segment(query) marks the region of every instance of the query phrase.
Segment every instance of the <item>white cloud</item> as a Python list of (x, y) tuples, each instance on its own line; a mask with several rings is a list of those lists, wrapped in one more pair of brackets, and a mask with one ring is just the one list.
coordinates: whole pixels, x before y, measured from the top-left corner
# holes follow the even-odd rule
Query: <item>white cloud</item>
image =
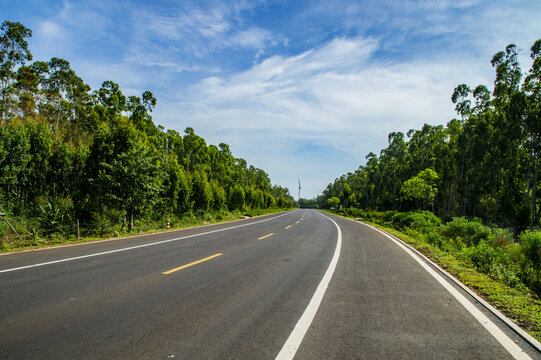
[[(211, 77), (204, 79), (177, 96), (181, 101), (166, 105), (168, 109), (155, 114), (170, 127), (179, 129), (187, 125), (186, 121), (211, 143), (228, 142), (236, 154), (244, 154), (249, 162), (268, 171), (273, 181), (293, 188), (297, 176), (311, 179), (306, 181), (306, 196), (315, 196), (340, 173), (322, 173), (322, 168), (329, 168), (330, 164), (317, 162), (325, 154), (318, 154), (310, 161), (302, 150), (295, 150), (299, 143), (317, 147), (338, 155), (331, 162), (345, 172), (351, 171), (364, 162), (364, 156), (371, 151), (376, 152), (385, 147), (388, 133), (396, 130), (406, 132), (411, 128), (420, 128), (424, 123), (443, 124), (455, 116), (450, 98), (452, 90), (458, 83), (465, 82), (475, 85), (481, 83), (490, 84), (487, 73), (471, 59), (448, 58), (441, 61), (426, 61), (403, 64), (374, 62), (373, 55), (380, 45), (375, 39), (358, 37), (354, 38), (337, 38), (322, 46), (294, 56), (273, 56), (245, 71), (231, 76)], [(178, 114), (182, 114), (182, 123), (178, 123)]]
[(64, 29), (59, 25), (53, 22), (49, 21), (45, 21), (40, 24), (40, 25), (38, 30), (40, 35), (47, 39), (52, 40), (58, 40), (58, 38), (62, 37), (66, 30)]
[[(371, 151), (376, 152), (385, 147), (388, 132), (421, 127), (423, 123), (443, 124), (455, 116), (450, 98), (452, 90), (459, 83), (490, 85), (494, 79), (489, 58), (512, 41), (525, 50), (520, 59), (525, 71), (528, 67), (528, 49), (539, 34), (538, 14), (541, 9), (541, 2), (525, 6), (528, 0), (517, 0), (517, 4), (498, 0), (429, 0), (417, 1), (388, 0), (359, 2), (322, 0), (301, 14), (295, 13), (289, 19), (292, 28), (284, 29), (270, 21), (262, 25), (251, 12), (258, 3), (252, 2), (181, 2), (163, 8), (155, 4), (126, 10), (120, 3), (100, 1), (64, 3), (56, 16), (43, 20), (32, 38), (40, 45), (32, 47), (36, 60), (59, 56), (70, 60), (82, 78), (97, 88), (106, 78), (118, 82), (125, 93), (136, 94), (151, 89), (159, 101), (153, 117), (157, 123), (179, 130), (191, 125), (210, 143), (228, 142), (236, 155), (269, 172), (273, 181), (295, 189), (298, 175), (303, 181), (303, 193), (307, 196), (317, 195), (334, 178), (364, 163), (364, 156)], [(305, 49), (312, 44), (320, 44), (331, 33), (339, 34), (337, 38), (294, 55), (286, 55), (292, 48)], [(79, 50), (87, 45), (94, 46), (85, 53)], [(211, 77), (197, 80), (201, 73)], [(362, 34), (375, 34), (373, 39)], [(251, 68), (243, 68), (253, 61)]]
[(280, 37), (275, 38), (272, 32), (267, 30), (255, 27), (252, 27), (246, 30), (241, 30), (236, 33), (224, 42), (231, 45), (240, 47), (260, 49), (265, 48), (269, 45), (275, 45), (279, 43), (279, 42), (284, 43), (288, 42), (284, 38)]

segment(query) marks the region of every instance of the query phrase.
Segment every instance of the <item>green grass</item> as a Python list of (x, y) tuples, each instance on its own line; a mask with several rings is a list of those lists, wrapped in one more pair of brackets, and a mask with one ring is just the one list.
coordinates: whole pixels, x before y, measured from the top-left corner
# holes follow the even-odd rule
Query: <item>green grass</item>
[(387, 232), (399, 238), (419, 251), (436, 263), (503, 313), (537, 340), (541, 342), (541, 301), (537, 295), (527, 290), (520, 290), (494, 280), (487, 275), (479, 272), (472, 265), (461, 260), (449, 253), (444, 251), (439, 248), (414, 237), (403, 233), (387, 226), (383, 226), (374, 222), (364, 221)]

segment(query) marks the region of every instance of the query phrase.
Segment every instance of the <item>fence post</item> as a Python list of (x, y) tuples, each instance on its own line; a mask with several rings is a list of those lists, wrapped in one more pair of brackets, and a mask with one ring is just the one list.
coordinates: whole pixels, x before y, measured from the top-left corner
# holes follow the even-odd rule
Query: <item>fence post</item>
[(22, 238), (21, 237), (13, 227), (7, 219), (6, 214), (0, 212), (0, 215), (4, 220), (10, 227), (14, 233), (18, 236), (18, 237), (22, 242)]
[(79, 220), (77, 218), (77, 239), (79, 242), (80, 238), (79, 224)]

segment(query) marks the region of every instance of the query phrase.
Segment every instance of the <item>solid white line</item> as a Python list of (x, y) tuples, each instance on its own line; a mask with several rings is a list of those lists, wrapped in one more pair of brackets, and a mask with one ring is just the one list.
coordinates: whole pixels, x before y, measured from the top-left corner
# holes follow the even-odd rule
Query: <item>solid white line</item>
[[(404, 242), (392, 234), (386, 233), (394, 239), (402, 243), (419, 257), (442, 273), (456, 285), (459, 287), (476, 301), (478, 302), (501, 321), (503, 322), (528, 343), (537, 351), (541, 352), (541, 344), (535, 339), (512, 321), (501, 312), (474, 292), (452, 275), (426, 256), (410, 245)], [(359, 224), (359, 221), (340, 216), (344, 219)], [(360, 223), (367, 226), (372, 226), (362, 222)]]
[(2, 270), (0, 270), (0, 273), (4, 273), (48, 265), (65, 262), (77, 260), (87, 258), (99, 256), (131, 250), (141, 248), (153, 246), (185, 239), (214, 233), (238, 228), (253, 225), (278, 218), (284, 216), (289, 213), (286, 213), (270, 218), (246, 224), (239, 225), (223, 229), (219, 229), (197, 234), (189, 235), (181, 237), (145, 244), (124, 248), (102, 252), (85, 255), (69, 258), (63, 259), (47, 262), (24, 266)]
[(319, 214), (328, 219), (336, 226), (338, 232), (336, 248), (332, 259), (322, 279), (309, 303), (301, 317), (276, 358), (278, 360), (291, 360), (295, 355), (317, 311), (325, 293), (329, 283), (334, 273), (340, 254), (342, 239), (341, 229), (335, 221), (328, 217), (318, 212)]
[(526, 360), (531, 358), (498, 327), (463, 295), (425, 262), (406, 246), (383, 231), (367, 224), (361, 223), (382, 234), (394, 242), (405, 251), (431, 275), (450, 293), (460, 302), (462, 306), (472, 314), (490, 333), (515, 359), (522, 359)]

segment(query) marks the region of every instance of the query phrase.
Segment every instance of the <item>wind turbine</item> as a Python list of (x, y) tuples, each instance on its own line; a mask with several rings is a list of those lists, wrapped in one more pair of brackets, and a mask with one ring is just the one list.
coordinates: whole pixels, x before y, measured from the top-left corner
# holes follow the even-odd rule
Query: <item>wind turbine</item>
[(300, 200), (300, 193), (301, 187), (300, 178), (298, 178), (298, 185), (299, 183), (298, 192), (298, 200)]

